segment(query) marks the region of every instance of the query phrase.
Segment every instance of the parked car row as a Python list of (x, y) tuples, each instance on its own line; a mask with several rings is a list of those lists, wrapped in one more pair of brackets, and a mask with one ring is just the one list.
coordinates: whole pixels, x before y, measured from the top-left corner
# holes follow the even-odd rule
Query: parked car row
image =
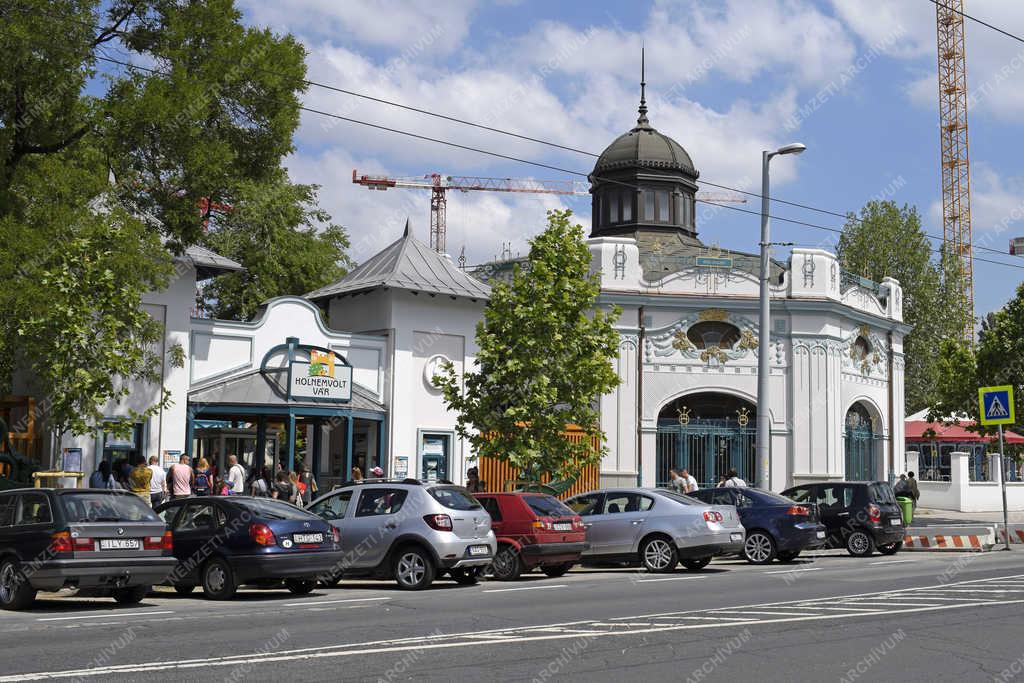
[(474, 584), (487, 572), (497, 580), (511, 580), (537, 568), (550, 577), (562, 576), (575, 565), (626, 564), (657, 573), (673, 571), (680, 563), (688, 570), (701, 570), (716, 556), (739, 555), (756, 564), (793, 561), (805, 548), (844, 547), (853, 555), (898, 552), (905, 529), (891, 487), (885, 482), (841, 482), (801, 485), (778, 494), (751, 488), (712, 488), (684, 495), (666, 489), (618, 488), (582, 493), (563, 502), (544, 493), (476, 493), (452, 484), (404, 479), (355, 482), (319, 497), (306, 510), (278, 500), (243, 496), (195, 497), (170, 501), (152, 509), (132, 493), (114, 490), (26, 489), (0, 493), (0, 608), (21, 610), (32, 604), (37, 592), (74, 588), (82, 595), (109, 596), (122, 603), (138, 603), (155, 584), (165, 584), (186, 595), (201, 586), (206, 598), (230, 599), (242, 585), (281, 586), (296, 594), (310, 593), (318, 583), (329, 587), (348, 577), (392, 578), (401, 589), (420, 590), (444, 575), (461, 584)]

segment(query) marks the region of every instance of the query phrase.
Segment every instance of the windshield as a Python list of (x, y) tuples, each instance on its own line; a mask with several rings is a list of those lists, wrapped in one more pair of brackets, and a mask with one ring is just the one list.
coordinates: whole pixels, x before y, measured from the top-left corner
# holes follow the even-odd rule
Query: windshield
[(273, 500), (269, 500), (252, 498), (243, 500), (235, 499), (230, 501), (249, 511), (255, 516), (266, 519), (293, 520), (320, 519), (319, 517), (309, 512), (286, 503)]
[(104, 492), (88, 492), (63, 494), (59, 495), (68, 523), (105, 522), (162, 522), (159, 516), (139, 497), (133, 494), (102, 493)]
[(523, 498), (532, 511), (539, 516), (556, 517), (574, 516), (577, 514), (556, 498), (546, 495), (530, 495)]
[(442, 505), (450, 509), (459, 510), (474, 510), (482, 507), (476, 499), (471, 496), (469, 492), (462, 488), (461, 487), (437, 487), (429, 489), (430, 495), (438, 502)]
[(666, 490), (656, 490), (655, 493), (666, 498), (685, 505), (707, 505), (704, 502), (692, 497)]

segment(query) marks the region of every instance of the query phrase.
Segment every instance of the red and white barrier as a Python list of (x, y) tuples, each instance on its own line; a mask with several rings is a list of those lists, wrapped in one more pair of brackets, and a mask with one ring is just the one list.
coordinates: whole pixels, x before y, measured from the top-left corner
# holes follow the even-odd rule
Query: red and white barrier
[(950, 550), (954, 551), (989, 550), (997, 543), (997, 536), (995, 527), (953, 527), (938, 527), (934, 528), (922, 527), (909, 529), (904, 539), (904, 549), (915, 550)]

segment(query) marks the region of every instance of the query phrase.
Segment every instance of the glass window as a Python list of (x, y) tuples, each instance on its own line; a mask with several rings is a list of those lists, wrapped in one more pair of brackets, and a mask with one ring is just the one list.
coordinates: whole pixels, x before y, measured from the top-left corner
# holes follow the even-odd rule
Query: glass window
[(619, 223), (619, 195), (616, 193), (610, 196), (609, 201), (609, 223)]
[(692, 505), (706, 503), (709, 498), (698, 498), (697, 495), (705, 491), (711, 492), (709, 488), (688, 494), (680, 494), (674, 491), (665, 489), (656, 491), (657, 494), (676, 502), (685, 505)]
[(642, 192), (643, 204), (643, 220), (654, 220), (655, 212), (655, 203), (654, 192), (649, 190), (645, 190)]
[(754, 506), (754, 499), (738, 491), (734, 493), (736, 502), (735, 503), (737, 508), (750, 508)]
[(478, 499), (483, 507), (488, 513), (493, 521), (497, 522), (502, 520), (502, 517), (498, 500), (494, 497), (483, 497)]
[(576, 514), (560, 501), (552, 496), (546, 495), (530, 495), (523, 498), (532, 511), (539, 516), (556, 517), (572, 516)]
[(887, 484), (878, 483), (869, 485), (869, 498), (872, 502), (892, 504), (896, 503), (894, 494), (891, 486)]
[(791, 489), (786, 496), (794, 502), (803, 503), (809, 503), (816, 502), (813, 493), (813, 489), (805, 487)]
[(603, 213), (604, 203), (602, 196), (598, 195), (595, 200), (596, 208), (595, 214), (597, 218), (596, 219), (598, 224), (603, 224), (607, 222), (605, 218)]
[(640, 512), (649, 510), (653, 505), (653, 499), (636, 493), (628, 492), (615, 492), (607, 494), (604, 509), (604, 514), (613, 514), (623, 512)]
[(246, 509), (257, 517), (265, 519), (290, 520), (300, 520), (319, 519), (318, 516), (308, 511), (294, 506), (288, 503), (274, 499), (249, 498), (236, 500), (232, 498), (231, 503)]
[(669, 192), (665, 191), (659, 191), (657, 194), (657, 221), (667, 223), (670, 221)]
[(11, 526), (14, 522), (14, 515), (16, 499), (15, 495), (8, 495), (0, 497), (0, 526)]
[(577, 515), (584, 516), (598, 514), (597, 509), (601, 499), (601, 493), (596, 493), (581, 494), (566, 501), (567, 506), (574, 511)]
[(182, 506), (180, 505), (171, 505), (158, 512), (157, 514), (166, 524), (171, 525), (176, 514), (178, 513)]
[(741, 337), (740, 329), (726, 322), (716, 321), (702, 321), (691, 326), (687, 331), (687, 337), (696, 348), (703, 349), (714, 347), (722, 349), (732, 349)]
[(828, 485), (822, 487), (817, 501), (820, 505), (831, 508), (840, 509), (845, 509), (853, 506), (854, 494), (853, 487), (845, 485)]
[(65, 493), (58, 496), (68, 522), (135, 522), (140, 521), (153, 522), (160, 521), (160, 517), (153, 511), (151, 507), (138, 496), (128, 493), (118, 493), (90, 492)]
[(449, 487), (437, 487), (429, 489), (430, 495), (438, 502), (449, 509), (460, 510), (474, 510), (480, 508), (480, 503), (466, 490), (460, 487), (453, 486)]
[(632, 209), (633, 197), (633, 193), (627, 190), (622, 197), (622, 222), (628, 222), (632, 221), (633, 215)]
[(401, 489), (380, 488), (382, 489), (365, 489), (361, 491), (355, 517), (359, 517), (395, 514), (400, 511), (409, 492)]
[(347, 490), (319, 502), (310, 507), (310, 511), (328, 520), (345, 518), (352, 494), (352, 490)]
[(18, 524), (47, 524), (52, 522), (52, 518), (48, 496), (42, 493), (21, 494), (20, 501), (20, 511), (18, 517)]
[(214, 528), (216, 519), (212, 504), (199, 504), (193, 503), (187, 505), (182, 515), (178, 518), (175, 530), (180, 531), (205, 530)]
[(732, 492), (725, 490), (714, 490), (711, 500), (711, 504), (716, 505), (734, 505), (735, 501), (732, 496)]

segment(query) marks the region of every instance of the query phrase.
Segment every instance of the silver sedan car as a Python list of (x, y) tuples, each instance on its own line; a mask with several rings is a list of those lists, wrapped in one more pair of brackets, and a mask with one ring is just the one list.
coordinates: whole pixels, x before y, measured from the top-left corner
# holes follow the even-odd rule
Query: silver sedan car
[(671, 572), (680, 561), (686, 569), (700, 569), (707, 565), (714, 555), (739, 553), (743, 547), (744, 531), (734, 507), (707, 504), (693, 498), (664, 489), (618, 488), (590, 492), (578, 495), (564, 502), (583, 518), (589, 549), (580, 557), (584, 563), (607, 562), (638, 562), (651, 572)]

